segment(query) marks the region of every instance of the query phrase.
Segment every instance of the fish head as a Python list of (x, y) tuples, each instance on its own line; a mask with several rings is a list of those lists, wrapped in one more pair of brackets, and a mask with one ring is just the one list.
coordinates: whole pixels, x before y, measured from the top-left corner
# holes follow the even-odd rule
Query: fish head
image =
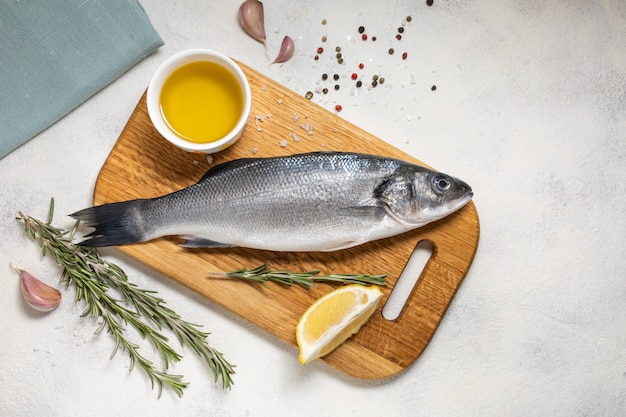
[(418, 183), (422, 188), (418, 198), (419, 202), (419, 209), (422, 215), (427, 216), (434, 220), (442, 218), (466, 205), (473, 198), (473, 192), (471, 187), (465, 182), (459, 179), (440, 172), (428, 172), (426, 176), (426, 181)]
[(473, 191), (467, 183), (459, 179), (443, 173), (419, 167), (399, 173), (383, 182), (377, 191), (376, 196), (386, 207), (388, 214), (408, 228), (418, 227), (442, 218), (458, 210), (470, 201), (473, 196)]

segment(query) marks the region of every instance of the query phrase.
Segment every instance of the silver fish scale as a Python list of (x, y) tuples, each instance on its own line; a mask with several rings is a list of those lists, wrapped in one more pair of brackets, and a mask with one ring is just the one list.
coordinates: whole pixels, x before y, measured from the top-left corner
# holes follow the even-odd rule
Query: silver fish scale
[(374, 189), (386, 178), (393, 175), (400, 165), (400, 161), (356, 154), (314, 153), (281, 158), (239, 160), (226, 169), (211, 171), (194, 186), (154, 200), (151, 208), (146, 215), (152, 225), (146, 232), (146, 238), (172, 234), (193, 236), (229, 245), (252, 247), (276, 250), (332, 250), (397, 233), (405, 228), (378, 209), (379, 203), (373, 196)]

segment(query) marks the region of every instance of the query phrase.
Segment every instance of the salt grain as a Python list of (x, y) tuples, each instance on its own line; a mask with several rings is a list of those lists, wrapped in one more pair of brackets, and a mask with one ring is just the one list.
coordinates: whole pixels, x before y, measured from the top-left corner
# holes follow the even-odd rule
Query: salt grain
[(287, 141), (285, 140), (281, 140), (279, 143), (280, 146), (284, 148), (287, 146)]
[(210, 164), (212, 164), (214, 160), (213, 156), (209, 155), (207, 155), (206, 160), (207, 158), (207, 163)]

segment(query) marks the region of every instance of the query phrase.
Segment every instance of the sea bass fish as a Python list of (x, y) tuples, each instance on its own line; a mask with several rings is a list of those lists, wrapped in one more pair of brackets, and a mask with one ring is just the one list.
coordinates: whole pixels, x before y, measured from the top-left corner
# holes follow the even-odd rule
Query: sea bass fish
[(411, 163), (396, 159), (356, 153), (326, 152), (313, 152), (282, 157), (238, 159), (212, 167), (196, 184), (167, 195), (150, 199), (138, 199), (87, 208), (70, 215), (94, 229), (80, 245), (92, 247), (122, 245), (148, 241), (162, 236), (177, 235), (186, 240), (180, 245), (187, 247), (229, 247), (236, 246), (276, 251), (333, 251), (400, 234), (442, 218), (464, 206), (473, 196), (470, 186), (457, 178)]

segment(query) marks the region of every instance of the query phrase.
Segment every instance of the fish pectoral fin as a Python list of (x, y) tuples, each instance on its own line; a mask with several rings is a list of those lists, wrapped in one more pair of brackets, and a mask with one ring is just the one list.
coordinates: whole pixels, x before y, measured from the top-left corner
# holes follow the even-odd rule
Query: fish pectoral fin
[(340, 209), (341, 215), (349, 217), (369, 218), (375, 221), (381, 220), (387, 213), (386, 208), (381, 206), (352, 206), (350, 207), (345, 207)]
[(185, 235), (181, 235), (180, 238), (184, 239), (186, 240), (178, 245), (186, 248), (218, 248), (233, 247), (234, 245), (227, 244), (193, 236)]

